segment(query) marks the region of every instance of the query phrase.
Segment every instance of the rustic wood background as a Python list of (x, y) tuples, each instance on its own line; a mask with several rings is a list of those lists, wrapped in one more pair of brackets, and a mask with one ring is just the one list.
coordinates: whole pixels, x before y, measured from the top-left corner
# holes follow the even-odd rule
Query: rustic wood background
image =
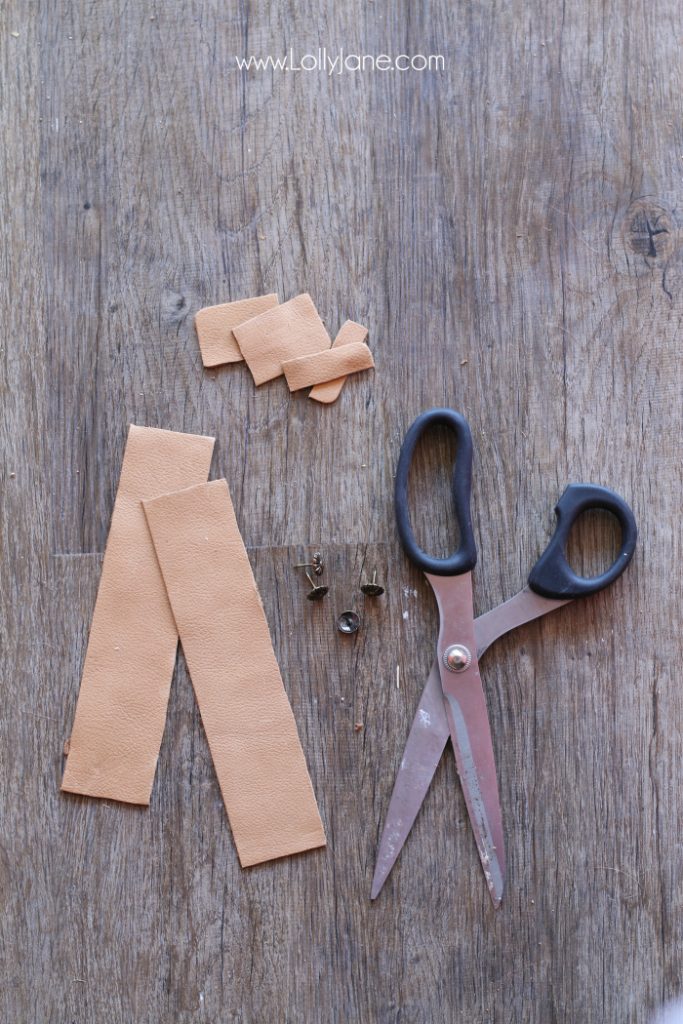
[[(683, 964), (683, 725), (681, 605), (683, 214), (681, 6), (670, 0), (617, 0), (613, 4), (431, 0), (427, 3), (182, 0), (5, 0), (0, 9), (0, 433), (2, 448), (0, 511), (0, 1018), (9, 1024), (147, 1022), (574, 1024), (646, 1022), (656, 1006), (679, 993)], [(241, 872), (182, 656), (179, 661), (151, 806), (146, 810), (63, 796), (58, 790), (128, 423), (217, 435), (213, 474), (229, 480), (329, 834), (328, 850)], [(415, 703), (432, 658), (437, 615), (426, 584), (400, 551), (393, 519), (392, 478), (402, 435), (416, 414), (440, 403), (465, 412), (475, 436), (476, 606), (481, 612), (516, 591), (550, 534), (553, 503), (569, 480), (588, 479), (615, 487), (631, 501), (640, 523), (640, 547), (630, 571), (613, 589), (498, 642), (483, 662), (498, 761), (508, 856), (508, 890), (498, 914), (490, 906), (449, 751), (402, 857), (377, 903), (368, 900), (378, 836)], [(310, 290), (333, 335), (347, 316), (368, 325), (378, 370), (352, 381), (330, 409), (289, 394), (282, 379), (256, 390), (243, 365), (203, 372), (192, 324), (198, 307), (272, 290), (283, 299)], [(237, 72), (234, 55), (313, 51), (320, 45), (351, 52), (444, 54), (444, 72), (345, 74)], [(450, 537), (443, 438), (435, 435), (421, 451), (415, 499), (423, 542), (444, 551)], [(321, 546), (331, 596), (312, 607), (291, 564)], [(576, 563), (590, 567), (614, 538), (599, 521), (573, 544)], [(349, 605), (363, 611), (363, 629), (351, 640), (335, 633), (334, 614)], [(363, 609), (357, 581), (375, 566), (388, 591)]]

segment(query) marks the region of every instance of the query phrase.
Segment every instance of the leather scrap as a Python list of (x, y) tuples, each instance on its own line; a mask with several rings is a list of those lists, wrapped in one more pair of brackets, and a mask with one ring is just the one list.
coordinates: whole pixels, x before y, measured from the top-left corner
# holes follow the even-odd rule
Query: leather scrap
[[(346, 379), (346, 375), (314, 386), (307, 397), (324, 404), (329, 404), (335, 401), (340, 394)], [(333, 343), (333, 349), (353, 342), (365, 342), (368, 334), (367, 328), (351, 320), (347, 320), (340, 329)]]
[(90, 633), (61, 790), (142, 805), (149, 803), (163, 731), (178, 641), (177, 631), (140, 500), (207, 481), (214, 443), (213, 438), (131, 425), (129, 431)]
[(242, 867), (326, 845), (326, 840), (293, 715), (276, 660), (264, 611), (240, 532), (225, 479), (144, 501), (144, 508), (185, 655)]
[(309, 294), (304, 293), (234, 328), (233, 332), (243, 356), (252, 374), (257, 386), (282, 375), (284, 362), (297, 357), (316, 353), (330, 348), (331, 340)]
[(371, 351), (365, 343), (353, 342), (336, 348), (283, 362), (283, 369), (290, 391), (294, 391), (314, 385), (330, 381), (340, 377), (374, 367), (374, 362)]
[(204, 367), (213, 367), (229, 363), (242, 361), (243, 357), (233, 333), (235, 327), (277, 305), (279, 300), (276, 294), (267, 295), (200, 308), (195, 317), (195, 325)]

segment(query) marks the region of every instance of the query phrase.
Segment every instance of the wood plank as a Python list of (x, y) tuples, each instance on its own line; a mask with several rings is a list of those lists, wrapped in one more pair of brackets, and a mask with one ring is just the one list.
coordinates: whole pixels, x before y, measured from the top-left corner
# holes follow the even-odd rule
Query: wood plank
[[(108, 0), (8, 1), (0, 13), (0, 238), (0, 437), (3, 451), (0, 508), (0, 1017), (9, 1021), (449, 1022), (639, 1024), (679, 989), (682, 963), (680, 766), (683, 762), (681, 663), (681, 287), (680, 7), (669, 0), (573, 4), (368, 3), (231, 6), (211, 0), (130, 5)], [(331, 840), (327, 851), (240, 872), (184, 663), (180, 658), (151, 808), (146, 812), (59, 795), (61, 749), (70, 727), (126, 432), (128, 422), (217, 435), (213, 475), (228, 477)], [(497, 915), (490, 908), (450, 753), (444, 760), (410, 840), (379, 901), (367, 900), (378, 837), (414, 707), (431, 660), (437, 618), (426, 584), (401, 553), (393, 521), (393, 475), (403, 433), (418, 412), (442, 403), (468, 416), (476, 444), (473, 508), (480, 555), (474, 597), (481, 612), (515, 592), (552, 531), (552, 507), (568, 480), (593, 480), (619, 489), (633, 505), (642, 534), (628, 575), (607, 592), (499, 641), (483, 662), (499, 772), (508, 858), (508, 893)], [(284, 298), (310, 291), (332, 337), (347, 317), (367, 325), (377, 370), (348, 382), (337, 404), (324, 409), (275, 381), (257, 390), (244, 366), (203, 371), (191, 320), (199, 307), (273, 290)], [(320, 45), (364, 53), (443, 53), (445, 71), (333, 74), (236, 71), (235, 54), (280, 55), (290, 44), (299, 55)], [(421, 452), (414, 498), (423, 541), (444, 551), (452, 537), (447, 498), (448, 442), (437, 436)], [(387, 589), (351, 640), (335, 632), (335, 614), (360, 602), (358, 579), (375, 565)], [(331, 594), (314, 608), (292, 563), (321, 546)], [(584, 528), (573, 549), (577, 566), (594, 564), (596, 539)], [(597, 521), (598, 547), (611, 543), (610, 529)]]

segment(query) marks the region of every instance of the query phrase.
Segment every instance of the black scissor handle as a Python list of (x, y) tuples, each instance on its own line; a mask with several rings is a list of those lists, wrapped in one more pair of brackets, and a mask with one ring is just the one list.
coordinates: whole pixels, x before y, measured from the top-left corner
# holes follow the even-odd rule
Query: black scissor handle
[[(588, 484), (572, 484), (567, 487), (555, 508), (557, 519), (556, 530), (547, 547), (533, 568), (528, 578), (529, 587), (540, 595), (553, 599), (570, 599), (593, 594), (613, 583), (624, 571), (633, 557), (637, 539), (637, 526), (632, 510), (618, 494), (604, 487)], [(577, 575), (568, 564), (565, 554), (566, 543), (573, 525), (582, 513), (591, 509), (603, 509), (615, 515), (621, 526), (621, 544), (619, 552), (611, 567), (603, 574), (590, 578), (584, 578)]]
[[(415, 565), (425, 572), (441, 576), (456, 576), (472, 570), (476, 564), (477, 554), (472, 527), (470, 508), (473, 445), (469, 426), (465, 418), (456, 411), (445, 408), (435, 408), (420, 415), (413, 423), (406, 434), (400, 452), (395, 480), (395, 505), (398, 533), (405, 552)], [(426, 430), (435, 425), (444, 425), (454, 432), (457, 440), (457, 452), (452, 481), (452, 491), (454, 510), (460, 533), (460, 547), (447, 558), (439, 559), (428, 555), (417, 545), (410, 523), (408, 503), (408, 481), (410, 466), (417, 441)]]

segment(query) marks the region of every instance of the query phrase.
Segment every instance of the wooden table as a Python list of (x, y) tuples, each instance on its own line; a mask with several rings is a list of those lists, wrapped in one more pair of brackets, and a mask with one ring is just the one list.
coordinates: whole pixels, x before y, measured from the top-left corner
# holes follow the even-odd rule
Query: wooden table
[[(349, 2), (249, 3), (7, 0), (0, 14), (1, 178), (0, 483), (0, 1018), (10, 1024), (142, 1022), (573, 1024), (646, 1022), (655, 1006), (679, 992), (683, 962), (681, 519), (682, 470), (681, 7), (671, 0), (606, 4)], [(60, 795), (63, 745), (69, 734), (127, 428), (132, 423), (217, 435), (213, 477), (228, 477), (329, 835), (329, 849), (242, 872), (239, 867), (187, 672), (180, 656), (151, 806), (141, 809)], [(514, 593), (551, 534), (554, 502), (570, 480), (592, 480), (618, 489), (634, 507), (641, 530), (637, 558), (617, 586), (498, 642), (483, 662), (504, 810), (509, 886), (500, 912), (491, 908), (449, 751), (398, 866), (375, 905), (368, 898), (379, 831), (417, 698), (433, 654), (436, 613), (427, 585), (399, 548), (393, 517), (392, 480), (402, 433), (420, 410), (443, 403), (467, 414), (476, 442), (473, 507), (480, 559), (475, 579), (478, 612)], [(349, 381), (338, 403), (325, 409), (275, 381), (257, 390), (243, 365), (203, 371), (192, 321), (198, 307), (273, 290), (283, 299), (309, 290), (333, 336), (347, 317), (367, 324), (378, 370)], [(238, 72), (234, 56), (316, 53), (319, 45), (331, 52), (444, 55), (443, 71)], [(421, 452), (416, 491), (436, 488), (419, 525), (423, 541), (444, 552), (452, 539), (447, 494), (448, 441), (436, 434)], [(598, 518), (574, 540), (574, 563), (589, 572), (615, 537)], [(330, 596), (312, 606), (295, 563), (321, 547)], [(362, 630), (351, 640), (335, 632), (335, 615), (348, 606), (363, 612)], [(360, 577), (376, 568), (387, 594), (372, 604), (358, 595)]]

